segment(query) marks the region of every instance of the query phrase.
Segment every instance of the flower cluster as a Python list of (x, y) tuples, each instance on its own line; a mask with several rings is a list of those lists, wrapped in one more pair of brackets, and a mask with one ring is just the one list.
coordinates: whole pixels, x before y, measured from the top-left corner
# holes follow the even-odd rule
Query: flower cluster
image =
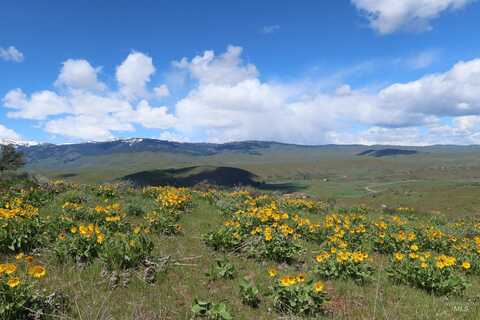
[(389, 276), (394, 282), (414, 286), (438, 295), (455, 294), (460, 294), (466, 289), (467, 285), (466, 280), (460, 272), (470, 269), (470, 263), (465, 261), (459, 265), (456, 258), (442, 254), (438, 255), (434, 255), (430, 252), (418, 252), (412, 249), (409, 253), (395, 252), (391, 259), (391, 264), (387, 271)]
[(297, 222), (287, 213), (281, 211), (275, 201), (268, 202), (263, 197), (259, 199), (249, 198), (240, 204), (240, 208), (231, 214), (231, 218), (225, 221), (222, 227), (218, 230), (205, 235), (205, 240), (208, 245), (216, 249), (227, 250), (236, 250), (240, 247), (245, 252), (252, 256), (280, 261), (286, 261), (292, 259), (301, 252), (302, 248), (299, 241), (302, 235), (296, 230)]
[(286, 275), (278, 277), (275, 269), (269, 269), (269, 275), (273, 278), (274, 282), (271, 288), (273, 297), (273, 304), (275, 309), (280, 313), (298, 315), (310, 315), (314, 316), (324, 312), (324, 303), (328, 300), (328, 296), (325, 290), (325, 285), (322, 281), (307, 280), (307, 276), (302, 273), (294, 275)]
[(358, 283), (362, 284), (371, 280), (374, 270), (369, 257), (368, 253), (360, 251), (355, 251), (353, 252), (331, 248), (331, 250), (322, 252), (315, 257), (315, 262), (314, 271), (319, 277), (327, 279), (334, 279), (338, 278), (345, 279), (352, 279)]
[(21, 253), (16, 256), (16, 261), (4, 263), (0, 264), (0, 297), (2, 304), (0, 308), (0, 319), (27, 319), (30, 313), (39, 311), (39, 306), (44, 297), (36, 292), (37, 282), (46, 276), (47, 272), (45, 267), (41, 264), (34, 262), (34, 258)]

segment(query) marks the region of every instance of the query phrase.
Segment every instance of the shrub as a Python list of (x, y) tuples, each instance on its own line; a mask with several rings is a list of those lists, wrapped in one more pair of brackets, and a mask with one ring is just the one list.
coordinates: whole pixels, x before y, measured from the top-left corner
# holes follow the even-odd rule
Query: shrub
[(234, 265), (229, 262), (226, 258), (219, 260), (218, 258), (212, 266), (211, 269), (207, 275), (211, 278), (215, 280), (218, 279), (233, 279), (236, 271)]
[(3, 145), (0, 149), (1, 149), (0, 160), (0, 171), (15, 170), (25, 165), (24, 155), (20, 152), (17, 151), (13, 145)]
[(408, 254), (397, 252), (392, 257), (390, 266), (387, 270), (387, 274), (395, 283), (408, 285), (422, 289), (437, 295), (458, 295), (463, 293), (467, 286), (466, 279), (459, 274), (459, 268), (455, 257), (443, 255), (434, 256), (428, 252), (423, 253), (411, 252)]
[(0, 208), (0, 252), (8, 252), (29, 251), (42, 244), (41, 238), (43, 230), (43, 223), (38, 214), (38, 209), (28, 205), (23, 205), (20, 198), (15, 204), (6, 204), (7, 208)]
[(67, 308), (67, 301), (65, 296), (60, 294), (54, 294), (46, 296), (44, 292), (37, 289), (37, 283), (45, 276), (46, 272), (45, 268), (39, 264), (33, 263), (31, 256), (23, 256), (23, 254), (17, 256), (17, 263), (8, 263), (0, 264), (0, 318), (4, 320), (33, 319), (46, 319), (46, 314), (53, 315), (59, 311)]
[(275, 281), (272, 287), (273, 304), (275, 309), (279, 312), (285, 314), (298, 315), (315, 316), (324, 312), (324, 304), (327, 300), (327, 296), (323, 283), (319, 281), (315, 282), (312, 280), (306, 281), (304, 273), (295, 276), (287, 275), (275, 280)]
[(167, 214), (157, 211), (151, 211), (145, 217), (146, 222), (147, 220), (148, 225), (151, 230), (164, 235), (173, 235), (177, 234), (181, 232), (181, 226), (177, 223), (178, 217)]
[(360, 284), (364, 284), (371, 281), (374, 269), (369, 262), (368, 255), (367, 253), (359, 251), (354, 252), (346, 251), (340, 251), (334, 248), (329, 252), (323, 252), (316, 256), (316, 263), (314, 267), (315, 273), (322, 278), (327, 279), (351, 279)]
[(133, 216), (138, 217), (143, 216), (146, 212), (145, 208), (145, 204), (141, 201), (137, 199), (133, 199), (131, 200), (125, 204), (125, 212), (126, 212), (128, 216)]
[(54, 245), (53, 250), (59, 260), (63, 262), (72, 257), (76, 262), (89, 262), (98, 256), (105, 239), (105, 235), (98, 225), (90, 224), (86, 225), (82, 224), (79, 225), (73, 224), (69, 229), (59, 234), (57, 241)]
[(192, 305), (191, 311), (192, 311), (194, 318), (204, 318), (210, 320), (229, 320), (233, 319), (227, 308), (227, 306), (223, 303), (214, 303), (210, 302), (202, 301), (195, 299)]
[(243, 303), (252, 307), (257, 307), (260, 302), (259, 295), (259, 291), (257, 287), (256, 287), (254, 283), (245, 278), (242, 278), (239, 285), (240, 287), (240, 293), (242, 300)]
[(153, 249), (153, 243), (145, 234), (140, 231), (140, 227), (135, 228), (133, 233), (116, 233), (110, 236), (108, 236), (100, 252), (100, 257), (108, 269), (124, 269), (138, 266), (147, 258), (150, 256)]

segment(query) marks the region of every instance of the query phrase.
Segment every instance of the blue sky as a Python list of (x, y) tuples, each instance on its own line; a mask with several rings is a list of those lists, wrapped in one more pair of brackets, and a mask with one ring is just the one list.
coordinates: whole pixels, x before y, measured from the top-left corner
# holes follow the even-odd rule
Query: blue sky
[(0, 139), (30, 140), (57, 143), (130, 137), (149, 137), (182, 141), (208, 141), (217, 142), (258, 139), (309, 144), (337, 143), (394, 144), (435, 144), (439, 143), (480, 144), (480, 59), (480, 42), (476, 31), (480, 29), (480, 0), (387, 0), (283, 1), (39, 1), (5, 0), (0, 5)]

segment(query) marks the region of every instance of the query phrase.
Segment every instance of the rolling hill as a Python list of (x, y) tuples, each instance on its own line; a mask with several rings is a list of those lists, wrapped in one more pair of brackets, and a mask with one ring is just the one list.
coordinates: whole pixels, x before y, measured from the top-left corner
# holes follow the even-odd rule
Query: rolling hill
[(139, 185), (165, 185), (190, 186), (206, 183), (226, 187), (242, 185), (259, 189), (286, 192), (300, 191), (323, 199), (332, 199), (345, 205), (371, 204), (375, 206), (394, 202), (403, 206), (410, 205), (427, 210), (434, 208), (467, 213), (475, 211), (480, 207), (478, 197), (480, 177), (480, 146), (464, 146), (442, 145), (422, 147), (394, 146), (333, 145), (309, 146), (260, 141), (233, 142), (224, 144), (202, 143), (181, 143), (150, 139), (136, 138), (112, 141), (57, 145), (52, 144), (18, 145), (18, 149), (24, 153), (28, 162), (24, 170), (55, 179), (65, 179), (73, 182), (84, 183), (114, 182), (127, 180)]

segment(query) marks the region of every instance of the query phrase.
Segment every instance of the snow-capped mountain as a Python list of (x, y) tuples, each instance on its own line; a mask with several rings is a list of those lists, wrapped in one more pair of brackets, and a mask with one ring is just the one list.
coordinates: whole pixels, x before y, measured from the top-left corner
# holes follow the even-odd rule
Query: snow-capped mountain
[(34, 146), (39, 144), (38, 142), (32, 141), (18, 140), (7, 138), (0, 138), (0, 145), (10, 145), (26, 147)]

